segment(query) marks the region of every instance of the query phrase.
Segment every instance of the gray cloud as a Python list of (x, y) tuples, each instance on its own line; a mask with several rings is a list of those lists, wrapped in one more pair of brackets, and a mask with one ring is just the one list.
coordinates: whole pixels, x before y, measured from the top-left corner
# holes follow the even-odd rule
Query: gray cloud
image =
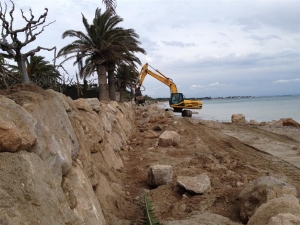
[(163, 44), (167, 46), (183, 47), (192, 47), (197, 45), (194, 43), (186, 43), (178, 41), (162, 41)]
[[(255, 52), (242, 56), (232, 53), (220, 58), (212, 57), (203, 57), (192, 62), (175, 61), (164, 65), (163, 70), (166, 75), (171, 74), (174, 81), (182, 85), (181, 92), (195, 96), (191, 93), (198, 93), (198, 96), (206, 96), (253, 95), (264, 95), (268, 90), (269, 94), (276, 93), (299, 93), (299, 82), (297, 76), (299, 76), (299, 56), (297, 51), (284, 51), (274, 54), (270, 54)], [(288, 92), (284, 92), (287, 86), (281, 88), (277, 85), (275, 93), (271, 84), (285, 83), (291, 85)]]
[(252, 53), (242, 56), (238, 56), (237, 54), (233, 53), (218, 58), (208, 57), (198, 60), (191, 64), (190, 66), (194, 67), (194, 66), (203, 68), (218, 67), (230, 67), (239, 68), (243, 67), (247, 68), (275, 66), (285, 65), (283, 66), (292, 65), (298, 66), (299, 60), (299, 52), (291, 50), (287, 50), (278, 53), (270, 54), (256, 53)]
[(231, 46), (229, 44), (222, 41), (223, 42), (217, 41), (213, 41), (209, 43), (211, 43), (211, 44), (219, 46), (217, 47), (221, 47), (226, 48)]
[(273, 81), (272, 83), (282, 84), (291, 83), (295, 83), (300, 82), (300, 78), (295, 78), (297, 79), (284, 79)]
[(261, 10), (259, 14), (256, 16), (257, 20), (261, 21), (265, 24), (290, 32), (299, 33), (300, 29), (299, 22), (299, 16), (300, 2), (298, 1), (277, 1), (275, 2), (269, 1), (270, 4), (267, 4), (267, 8), (263, 10)]
[(263, 28), (264, 26), (275, 27), (281, 30), (285, 30), (286, 31), (295, 33), (299, 33), (300, 29), (299, 24), (299, 15), (300, 1), (278, 1), (274, 2), (270, 1), (264, 1), (259, 4), (253, 4), (251, 9), (247, 16), (242, 16), (237, 19), (233, 24), (242, 26), (242, 31), (249, 32)]
[(238, 25), (242, 26), (242, 29), (241, 30), (245, 32), (250, 32), (254, 30), (257, 30), (261, 28), (261, 26), (260, 22), (255, 20), (252, 18), (240, 18), (234, 23), (232, 24), (234, 25)]
[(264, 41), (274, 39), (282, 40), (282, 38), (281, 38), (276, 35), (260, 36), (256, 35), (252, 35), (247, 38), (249, 38), (259, 41)]
[(258, 36), (260, 35), (251, 35), (247, 37), (250, 39), (252, 39), (256, 41), (261, 45), (265, 45), (267, 41), (269, 41), (273, 39), (281, 40), (283, 39), (276, 35)]
[(222, 32), (218, 32), (218, 35), (223, 37), (227, 37), (227, 35), (226, 34)]
[(213, 89), (221, 87), (224, 87), (233, 86), (233, 84), (224, 84), (217, 82), (212, 83), (207, 85), (192, 85), (191, 84), (190, 89), (202, 89), (204, 88), (209, 89), (213, 88)]
[(210, 22), (213, 23), (221, 23), (221, 20), (219, 19), (213, 18), (215, 19), (211, 19)]
[(154, 41), (147, 37), (141, 37), (140, 40), (144, 49), (147, 51), (151, 52), (152, 51), (156, 51), (160, 48), (159, 47), (158, 43)]

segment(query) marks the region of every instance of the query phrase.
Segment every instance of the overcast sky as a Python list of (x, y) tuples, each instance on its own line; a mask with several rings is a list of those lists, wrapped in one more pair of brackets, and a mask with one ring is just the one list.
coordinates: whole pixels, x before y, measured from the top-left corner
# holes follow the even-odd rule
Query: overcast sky
[[(132, 27), (140, 37), (141, 45), (146, 51), (148, 55), (139, 55), (142, 64), (148, 63), (168, 77), (172, 78), (179, 90), (187, 97), (206, 97), (245, 96), (249, 95), (254, 96), (300, 94), (300, 1), (290, 0), (238, 0), (196, 0), (192, 1), (184, 0), (179, 1), (163, 0), (117, 0), (117, 14), (125, 20), (119, 25), (127, 29)], [(91, 24), (96, 7), (105, 9), (101, 0), (14, 0), (16, 8), (14, 16), (14, 28), (22, 28), (22, 19), (19, 14), (20, 8), (29, 16), (28, 8), (32, 8), (33, 13), (36, 17), (43, 13), (46, 6), (49, 10), (46, 22), (56, 22), (46, 27), (44, 31), (33, 44), (23, 50), (29, 50), (38, 45), (50, 48), (55, 46), (59, 49), (74, 40), (70, 38), (62, 39), (62, 33), (69, 29), (84, 31), (81, 14), (85, 15)], [(169, 97), (170, 89), (149, 75), (145, 78), (144, 85), (146, 89), (144, 93), (152, 97)], [(75, 74), (77, 68), (70, 63), (65, 65), (69, 74)], [(42, 50), (39, 55), (45, 56), (48, 61), (53, 60), (53, 54)], [(7, 2), (9, 9), (11, 5), (9, 1), (0, 1)]]

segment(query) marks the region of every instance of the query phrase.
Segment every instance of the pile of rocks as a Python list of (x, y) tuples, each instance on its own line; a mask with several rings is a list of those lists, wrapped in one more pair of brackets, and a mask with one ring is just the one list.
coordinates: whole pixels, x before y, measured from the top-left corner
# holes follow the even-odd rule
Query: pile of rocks
[(233, 114), (231, 118), (231, 122), (237, 124), (243, 124), (256, 125), (263, 126), (267, 125), (278, 126), (282, 127), (283, 126), (289, 126), (293, 127), (300, 128), (300, 124), (296, 121), (291, 118), (283, 118), (278, 121), (277, 120), (273, 120), (269, 122), (260, 122), (260, 123), (255, 120), (251, 120), (248, 122), (243, 114)]
[[(240, 218), (248, 225), (275, 225), (300, 224), (300, 206), (299, 201), (296, 196), (297, 195), (297, 191), (295, 187), (287, 183), (270, 176), (263, 176), (245, 186), (239, 196), (240, 202)], [(185, 176), (177, 176), (177, 184), (185, 190), (194, 194), (209, 194), (212, 188), (211, 186), (210, 179), (204, 172), (198, 176), (193, 177)], [(172, 177), (173, 173), (171, 165), (151, 165), (148, 170), (148, 179), (147, 181), (150, 185), (157, 186), (168, 184), (172, 182)], [(213, 214), (207, 213), (205, 217), (210, 223), (214, 221), (218, 224), (238, 224), (231, 221), (227, 218)], [(203, 214), (184, 220), (178, 221), (170, 221), (166, 224), (172, 225), (177, 224), (198, 224), (198, 222), (203, 222)]]

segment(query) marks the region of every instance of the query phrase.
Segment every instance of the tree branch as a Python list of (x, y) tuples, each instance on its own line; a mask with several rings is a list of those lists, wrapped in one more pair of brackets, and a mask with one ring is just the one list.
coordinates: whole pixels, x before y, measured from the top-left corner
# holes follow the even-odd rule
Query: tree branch
[(10, 31), (12, 31), (12, 25), (14, 20), (13, 13), (15, 9), (15, 6), (12, 0), (9, 1), (12, 3), (12, 8), (10, 12), (9, 13), (11, 18), (10, 25)]
[(25, 57), (32, 56), (36, 55), (34, 54), (38, 52), (41, 50), (45, 50), (50, 51), (55, 50), (56, 53), (56, 46), (55, 46), (52, 48), (47, 48), (38, 46), (38, 47), (32, 50), (31, 50), (28, 52), (22, 55)]
[(6, 39), (5, 38), (10, 34), (8, 32), (9, 28), (9, 24), (6, 20), (5, 18), (7, 10), (7, 5), (5, 2), (5, 9), (3, 13), (3, 10), (2, 5), (0, 1), (0, 10), (1, 8), (0, 15), (0, 19), (2, 22), (2, 30), (1, 34), (2, 38)]
[(22, 46), (24, 46), (33, 41), (36, 39), (36, 35), (37, 36), (43, 32), (45, 27), (46, 27), (55, 22), (56, 21), (53, 21), (49, 23), (45, 25), (44, 25), (40, 31), (34, 34), (32, 34), (32, 31), (36, 30), (40, 24), (38, 24), (34, 26), (27, 30), (28, 33), (26, 33), (26, 39), (24, 43), (22, 43)]

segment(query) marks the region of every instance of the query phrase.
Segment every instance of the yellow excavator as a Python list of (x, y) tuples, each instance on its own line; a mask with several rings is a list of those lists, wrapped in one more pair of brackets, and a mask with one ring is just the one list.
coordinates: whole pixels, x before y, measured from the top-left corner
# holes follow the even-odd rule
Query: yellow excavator
[(184, 95), (182, 93), (178, 93), (178, 91), (176, 85), (173, 81), (173, 80), (167, 77), (157, 70), (153, 69), (158, 73), (156, 73), (148, 69), (148, 63), (146, 63), (142, 68), (139, 74), (136, 85), (135, 90), (135, 100), (137, 104), (141, 104), (145, 102), (145, 98), (142, 94), (141, 91), (141, 87), (144, 80), (147, 74), (148, 74), (165, 84), (170, 87), (171, 95), (169, 100), (169, 104), (171, 108), (173, 108), (174, 112), (181, 112), (183, 117), (191, 117), (192, 115), (192, 111), (190, 110), (183, 110), (186, 109), (201, 109), (202, 107), (202, 102), (198, 100), (192, 100), (184, 99)]

